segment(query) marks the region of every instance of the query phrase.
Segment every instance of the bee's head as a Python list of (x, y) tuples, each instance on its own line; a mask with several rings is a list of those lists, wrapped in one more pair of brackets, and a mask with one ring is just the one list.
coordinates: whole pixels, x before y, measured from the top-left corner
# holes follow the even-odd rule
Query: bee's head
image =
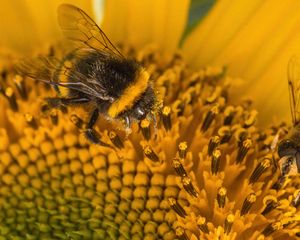
[(146, 90), (134, 104), (131, 108), (125, 111), (121, 114), (118, 117), (124, 119), (127, 126), (130, 126), (131, 122), (138, 120), (139, 121), (146, 118), (153, 109), (155, 104), (155, 95), (153, 90), (151, 86), (148, 86)]
[(142, 120), (142, 119), (146, 118), (147, 114), (148, 116), (149, 110), (143, 107), (139, 106), (140, 107), (136, 107), (133, 112), (133, 116), (132, 117), (138, 120)]
[(131, 117), (137, 120), (141, 120), (147, 117), (148, 115), (153, 109), (155, 102), (155, 95), (153, 90), (151, 86), (148, 86), (146, 90), (141, 96), (135, 104), (131, 110)]
[(298, 151), (299, 150), (296, 144), (292, 141), (288, 139), (285, 139), (281, 141), (278, 146), (278, 154), (280, 158), (284, 157), (285, 156), (291, 156), (295, 155)]

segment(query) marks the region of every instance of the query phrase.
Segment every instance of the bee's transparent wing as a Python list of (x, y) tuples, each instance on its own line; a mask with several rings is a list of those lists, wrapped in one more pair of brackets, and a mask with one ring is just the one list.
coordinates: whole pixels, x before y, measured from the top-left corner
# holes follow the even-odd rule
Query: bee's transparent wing
[[(57, 92), (60, 92), (58, 87), (62, 87), (75, 90), (76, 91), (81, 92), (93, 98), (100, 98), (98, 99), (113, 101), (110, 97), (106, 95), (105, 90), (99, 83), (100, 82), (88, 78), (79, 72), (74, 70), (67, 64), (62, 63), (61, 61), (54, 57), (43, 57), (38, 57), (21, 61), (14, 67), (17, 73), (23, 76), (27, 76), (32, 78), (38, 81), (41, 81), (53, 86)], [(60, 80), (64, 79), (65, 81)]]
[(120, 52), (111, 42), (105, 34), (100, 28), (84, 11), (77, 7), (69, 4), (61, 4), (58, 8), (58, 21), (65, 36), (69, 39), (80, 42), (91, 48), (109, 53), (119, 57), (124, 58), (124, 57)]
[(52, 83), (56, 69), (58, 69), (60, 65), (60, 61), (54, 57), (39, 57), (21, 60), (14, 67), (17, 73), (23, 76), (25, 76), (30, 77), (36, 80), (41, 81), (52, 84)]
[(293, 125), (297, 125), (300, 121), (300, 111), (299, 113), (300, 107), (299, 109), (300, 101), (300, 60), (298, 57), (294, 56), (289, 60), (288, 67), (288, 78), (289, 94), (291, 113), (292, 117)]

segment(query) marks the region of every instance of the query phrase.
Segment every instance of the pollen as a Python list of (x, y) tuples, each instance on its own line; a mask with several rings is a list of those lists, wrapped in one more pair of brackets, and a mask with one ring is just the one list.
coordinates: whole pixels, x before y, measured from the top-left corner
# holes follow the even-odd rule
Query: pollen
[(191, 70), (179, 53), (169, 60), (161, 58), (159, 52), (147, 48), (137, 51), (124, 49), (124, 54), (139, 60), (150, 75), (154, 90), (163, 104), (147, 118), (133, 123), (130, 132), (117, 122), (100, 117), (93, 129), (88, 129), (89, 106), (59, 108), (51, 109), (43, 99), (54, 95), (53, 89), (10, 71), (9, 63), (0, 68), (9, 73), (0, 79), (0, 102), (1, 106), (0, 135), (0, 239), (108, 239), (119, 240), (158, 239), (167, 240), (180, 239), (184, 240), (217, 239), (296, 239), (300, 236), (299, 215), (300, 196), (299, 191), (300, 181), (299, 176), (291, 177), (279, 188), (274, 187), (278, 182), (280, 171), (277, 166), (278, 156), (272, 148), (276, 134), (283, 126), (279, 124), (261, 129), (256, 126), (256, 119), (260, 116), (248, 100), (235, 101), (231, 99), (230, 86), (234, 79), (226, 75), (223, 68), (205, 67)]

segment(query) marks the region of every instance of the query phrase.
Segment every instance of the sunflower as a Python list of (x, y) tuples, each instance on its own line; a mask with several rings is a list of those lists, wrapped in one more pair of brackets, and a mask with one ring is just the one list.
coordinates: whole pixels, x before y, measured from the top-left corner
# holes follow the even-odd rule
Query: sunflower
[[(0, 239), (210, 239), (296, 239), (300, 234), (299, 217), (299, 176), (292, 176), (285, 181), (282, 187), (277, 186), (280, 173), (277, 167), (279, 157), (273, 147), (279, 132), (286, 127), (278, 121), (265, 127), (258, 127), (255, 120), (275, 110), (261, 108), (265, 104), (270, 105), (259, 96), (252, 94), (246, 81), (247, 94), (240, 94), (233, 88), (240, 80), (237, 74), (247, 80), (262, 79), (278, 75), (279, 56), (287, 55), (292, 50), (278, 53), (278, 49), (289, 36), (289, 41), (296, 41), (297, 37), (291, 34), (299, 22), (296, 13), (300, 6), (295, 0), (288, 3), (252, 1), (246, 4), (239, 1), (218, 1), (192, 32), (185, 32), (190, 1), (131, 1), (127, 3), (111, 0), (106, 2), (104, 10), (103, 29), (113, 42), (117, 44), (123, 53), (140, 61), (150, 74), (158, 96), (164, 102), (155, 124), (146, 119), (132, 125), (131, 134), (127, 135), (116, 123), (100, 118), (95, 129), (101, 138), (96, 145), (89, 142), (80, 131), (88, 118), (85, 109), (68, 108), (50, 109), (44, 104), (43, 97), (51, 96), (54, 92), (43, 84), (15, 74), (12, 67), (20, 55), (33, 56), (33, 50), (41, 54), (51, 54), (59, 52), (61, 47), (56, 45), (45, 51), (43, 41), (57, 38), (57, 30), (45, 18), (52, 18), (49, 9), (55, 9), (59, 1), (31, 4), (22, 1), (24, 19), (33, 27), (36, 38), (21, 28), (14, 38), (1, 38), (2, 46), (10, 46), (1, 49), (0, 148)], [(72, 2), (90, 13), (94, 12), (99, 18), (99, 0), (92, 5), (80, 0)], [(279, 21), (283, 27), (271, 47), (262, 48), (263, 44), (271, 39), (267, 37)], [(4, 6), (11, 10), (3, 13), (12, 19), (9, 24), (14, 25), (20, 15), (11, 13), (13, 5), (7, 1)], [(22, 41), (32, 41), (26, 51)], [(261, 42), (251, 38), (251, 31), (256, 34)], [(266, 65), (276, 55), (276, 64)], [(9, 31), (8, 25), (1, 23), (1, 29)], [(264, 28), (258, 24), (265, 15)], [(46, 33), (42, 29), (46, 27), (54, 30)], [(18, 33), (25, 37), (18, 42)], [(259, 110), (252, 107), (255, 100)], [(178, 51), (179, 41), (183, 47)], [(289, 11), (293, 12), (284, 20)], [(44, 17), (43, 10), (49, 14)], [(182, 41), (183, 34), (188, 36)]]

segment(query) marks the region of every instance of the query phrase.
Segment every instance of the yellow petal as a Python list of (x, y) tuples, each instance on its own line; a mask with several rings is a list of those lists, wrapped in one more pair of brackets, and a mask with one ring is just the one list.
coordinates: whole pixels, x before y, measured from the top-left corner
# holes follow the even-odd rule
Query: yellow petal
[(90, 1), (80, 0), (71, 0), (67, 1), (59, 0), (48, 1), (28, 0), (18, 0), (14, 1), (4, 0), (1, 3), (0, 13), (1, 17), (0, 28), (0, 45), (4, 47), (24, 54), (29, 53), (42, 47), (60, 38), (61, 36), (57, 21), (56, 10), (59, 4), (64, 2), (71, 3), (82, 8), (90, 14), (91, 12), (91, 5)]
[(260, 112), (260, 122), (263, 123), (275, 118), (282, 120), (289, 118), (289, 108), (286, 71), (288, 59), (295, 54), (300, 53), (300, 36), (299, 32), (300, 24), (300, 2), (295, 0), (282, 1), (278, 0), (270, 1), (251, 1), (221, 0), (216, 5), (209, 15), (189, 37), (184, 45), (184, 51), (187, 57), (192, 64), (197, 67), (208, 64), (227, 65), (230, 75), (242, 77), (246, 80), (243, 86), (236, 89), (235, 96), (249, 97), (254, 100), (256, 106)]
[(113, 42), (126, 43), (135, 47), (140, 48), (146, 44), (156, 43), (161, 49), (167, 52), (172, 52), (177, 48), (179, 41), (184, 29), (187, 19), (189, 5), (190, 1), (188, 0), (175, 1), (169, 0), (147, 0), (143, 1), (137, 0), (122, 1), (116, 0), (106, 1), (103, 24), (103, 28), (107, 35)]

